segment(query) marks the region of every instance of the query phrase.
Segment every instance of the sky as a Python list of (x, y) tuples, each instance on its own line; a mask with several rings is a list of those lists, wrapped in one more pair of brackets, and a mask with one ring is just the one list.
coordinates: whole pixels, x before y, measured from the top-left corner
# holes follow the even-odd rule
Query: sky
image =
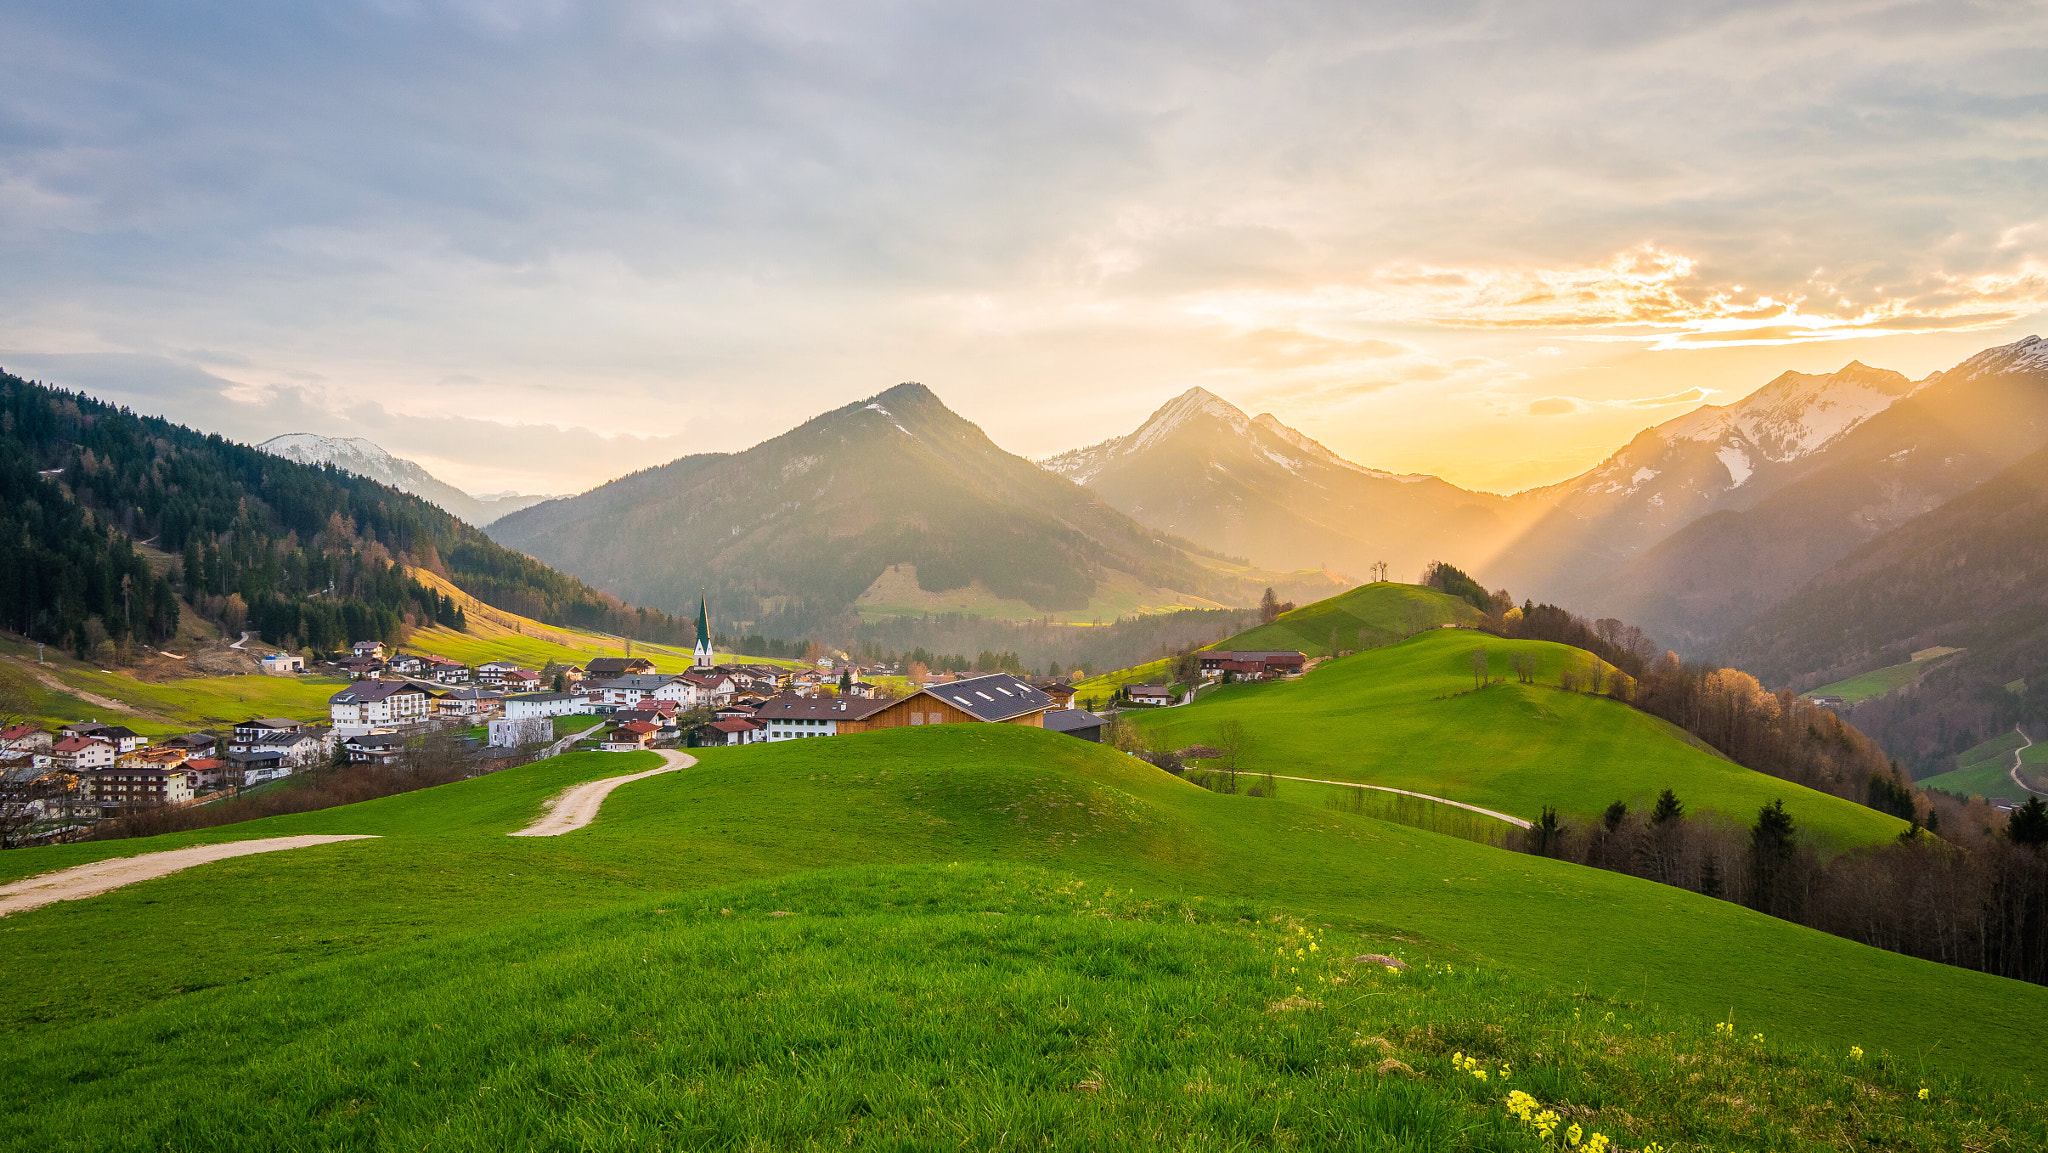
[(572, 3), (567, 0), (133, 4), (0, 2), (0, 367), (248, 441), (299, 430), (368, 438), (471, 491), (571, 492), (692, 452), (737, 450), (904, 380), (921, 380), (1008, 450), (1036, 458), (1126, 432), (1190, 385), (1278, 417), (1358, 462), (1504, 492), (1561, 480), (1591, 466), (1644, 427), (1748, 394), (1784, 370), (1829, 372), (1854, 359), (1920, 376), (2048, 326), (2048, 11), (2040, 3), (1117, 3)]

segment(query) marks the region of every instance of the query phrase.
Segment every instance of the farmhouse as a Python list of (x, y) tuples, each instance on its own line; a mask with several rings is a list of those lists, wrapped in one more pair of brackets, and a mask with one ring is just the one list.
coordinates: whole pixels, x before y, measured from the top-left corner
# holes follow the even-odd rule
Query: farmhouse
[(601, 657), (590, 660), (585, 668), (585, 674), (588, 678), (600, 681), (616, 679), (623, 676), (652, 674), (656, 671), (653, 662), (645, 658), (629, 657)]
[(1197, 654), (1204, 675), (1214, 677), (1229, 673), (1242, 677), (1260, 678), (1301, 672), (1306, 662), (1305, 654), (1292, 650), (1206, 650)]
[(602, 685), (604, 704), (616, 708), (630, 708), (638, 706), (645, 700), (667, 700), (685, 704), (692, 699), (696, 691), (693, 685), (679, 677), (644, 674), (633, 674), (609, 681)]
[(37, 749), (48, 749), (53, 742), (53, 738), (49, 733), (30, 724), (22, 723), (0, 729), (0, 750), (14, 750), (25, 751)]
[(496, 688), (468, 685), (461, 685), (439, 693), (435, 696), (435, 707), (438, 715), (465, 718), (491, 715), (499, 710), (505, 697), (504, 693)]
[(757, 743), (767, 739), (767, 729), (761, 724), (752, 720), (734, 717), (715, 720), (699, 727), (694, 734), (696, 744), (703, 746), (721, 746)]
[(1101, 741), (1104, 718), (1090, 711), (1073, 709), (1048, 710), (1044, 715), (1043, 727), (1050, 731), (1058, 732), (1097, 743)]
[(765, 740), (772, 741), (827, 736), (866, 730), (866, 719), (896, 702), (840, 697), (806, 697), (782, 695), (768, 701), (754, 713), (754, 722), (765, 727)]
[(1126, 697), (1135, 704), (1161, 706), (1172, 703), (1173, 698), (1170, 686), (1159, 684), (1134, 684), (1126, 687)]
[(339, 671), (353, 679), (376, 679), (384, 668), (383, 660), (375, 657), (364, 656), (348, 658), (335, 663)]
[(489, 742), (492, 747), (515, 748), (532, 744), (544, 744), (554, 739), (552, 720), (544, 716), (534, 716), (521, 719), (502, 719), (489, 722), (488, 730)]
[(658, 727), (647, 721), (632, 721), (615, 728), (600, 744), (600, 750), (609, 752), (636, 751), (651, 747)]
[(470, 677), (469, 667), (460, 662), (436, 655), (428, 655), (421, 658), (424, 666), (424, 675), (429, 679), (446, 684), (458, 684), (467, 682)]
[(354, 643), (352, 647), (352, 656), (356, 658), (372, 658), (380, 661), (384, 658), (386, 650), (383, 642), (372, 640), (361, 640)]
[(426, 667), (424, 658), (418, 655), (402, 653), (398, 653), (386, 660), (385, 671), (400, 677), (413, 677), (423, 675)]
[(80, 774), (113, 767), (118, 754), (113, 743), (90, 737), (66, 736), (52, 744), (49, 751), (51, 767)]
[(387, 731), (363, 733), (349, 739), (345, 746), (349, 760), (353, 763), (388, 765), (396, 763), (404, 754), (407, 738), (404, 734)]
[(1053, 705), (1051, 697), (1019, 678), (999, 673), (928, 686), (898, 701), (882, 702), (880, 708), (866, 717), (861, 728), (870, 729), (952, 723), (1004, 723), (1043, 728), (1044, 715)]

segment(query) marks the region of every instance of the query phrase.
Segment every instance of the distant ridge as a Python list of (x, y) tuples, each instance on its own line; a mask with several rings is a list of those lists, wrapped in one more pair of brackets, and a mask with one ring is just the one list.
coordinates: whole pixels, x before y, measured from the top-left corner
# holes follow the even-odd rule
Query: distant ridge
[(1133, 432), (1045, 459), (1043, 466), (1091, 489), (1107, 502), (1147, 525), (1274, 569), (1329, 568), (1363, 581), (1377, 562), (1387, 562), (1394, 576), (1411, 580), (1433, 559), (1490, 555), (1499, 540), (1530, 515), (1529, 506), (1492, 494), (1467, 491), (1433, 476), (1395, 473), (1352, 463), (1269, 413), (1253, 417), (1202, 387), (1194, 387), (1165, 403)]
[(367, 438), (337, 438), (311, 433), (290, 433), (275, 437), (256, 446), (259, 450), (304, 464), (326, 464), (423, 498), (478, 528), (502, 517), (555, 497), (544, 495), (526, 495), (508, 492), (476, 497), (438, 479), (417, 463), (395, 456)]

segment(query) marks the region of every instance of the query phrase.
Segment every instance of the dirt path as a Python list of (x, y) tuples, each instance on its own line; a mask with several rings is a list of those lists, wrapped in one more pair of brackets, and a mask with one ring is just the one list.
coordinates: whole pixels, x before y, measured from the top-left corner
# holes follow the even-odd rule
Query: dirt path
[[(1276, 779), (1353, 787), (1403, 795), (1455, 807), (1502, 821), (1524, 829), (1532, 828), (1531, 822), (1511, 815), (1465, 803), (1404, 789), (1353, 782), (1296, 777), (1271, 774)], [(1245, 775), (1255, 777), (1269, 775), (1261, 773), (1246, 773)]]
[(2035, 796), (2048, 796), (2028, 786), (2020, 776), (2020, 768), (2022, 764), (2021, 755), (2026, 748), (2030, 747), (2034, 743), (2017, 724), (2014, 731), (2023, 738), (2023, 745), (2015, 751), (2013, 763), (2009, 771), (2010, 778), (2023, 792)]
[(199, 846), (106, 860), (24, 879), (0, 886), (0, 917), (56, 902), (92, 897), (129, 884), (167, 875), (211, 861), (343, 841), (373, 838), (367, 835), (299, 835)]
[(240, 638), (235, 642), (228, 645), (227, 648), (235, 650), (243, 650), (252, 634), (251, 632), (245, 630), (240, 632)]
[(90, 705), (138, 716), (147, 716), (142, 711), (118, 701), (66, 683), (32, 661), (22, 658), (10, 657), (14, 662), (27, 670), (47, 689), (72, 696)]
[(661, 767), (634, 774), (602, 779), (572, 787), (552, 800), (539, 818), (530, 826), (507, 835), (522, 837), (556, 836), (586, 827), (596, 818), (604, 800), (612, 790), (622, 785), (648, 777), (687, 768), (696, 764), (696, 759), (680, 752), (661, 751), (666, 763)]

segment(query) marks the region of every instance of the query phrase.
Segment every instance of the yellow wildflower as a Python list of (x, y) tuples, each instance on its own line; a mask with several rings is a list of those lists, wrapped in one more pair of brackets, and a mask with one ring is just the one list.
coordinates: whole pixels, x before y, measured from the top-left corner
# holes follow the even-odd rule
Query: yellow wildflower
[(1929, 1095), (1929, 1088), (1922, 1087), (1918, 1092), (1918, 1099), (1924, 1101), (1928, 1099)]
[(1853, 1061), (1861, 1061), (1864, 1056), (1864, 1050), (1859, 1046), (1852, 1046), (1849, 1051), (1849, 1058)]
[(1573, 1123), (1566, 1131), (1567, 1143), (1574, 1146), (1578, 1145), (1583, 1134), (1583, 1130), (1579, 1124)]

